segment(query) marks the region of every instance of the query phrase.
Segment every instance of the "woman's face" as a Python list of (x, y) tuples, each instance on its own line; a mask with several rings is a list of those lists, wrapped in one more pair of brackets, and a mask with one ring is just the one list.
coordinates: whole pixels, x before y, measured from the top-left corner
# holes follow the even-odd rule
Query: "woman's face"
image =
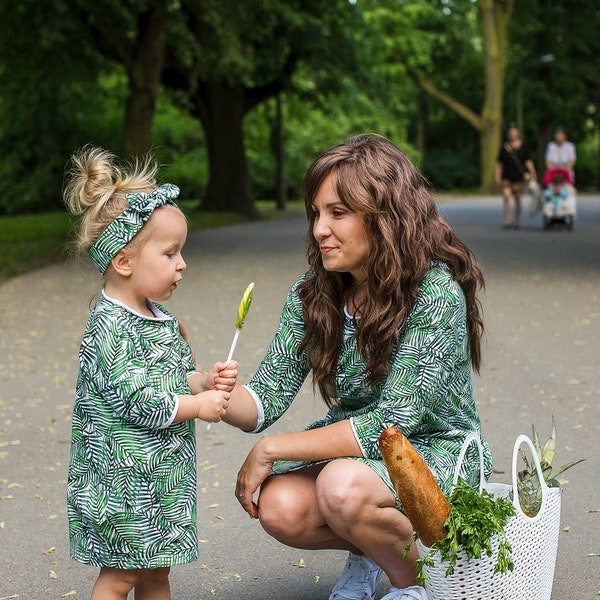
[(557, 130), (555, 133), (555, 141), (560, 145), (561, 145), (566, 141), (567, 137), (566, 133), (562, 130)]
[(358, 283), (366, 279), (365, 265), (370, 249), (370, 244), (364, 224), (363, 214), (351, 211), (338, 197), (334, 185), (335, 181), (334, 176), (330, 174), (323, 181), (314, 199), (313, 206), (315, 217), (313, 228), (313, 236), (319, 245), (324, 268), (328, 271), (339, 272), (349, 272)]

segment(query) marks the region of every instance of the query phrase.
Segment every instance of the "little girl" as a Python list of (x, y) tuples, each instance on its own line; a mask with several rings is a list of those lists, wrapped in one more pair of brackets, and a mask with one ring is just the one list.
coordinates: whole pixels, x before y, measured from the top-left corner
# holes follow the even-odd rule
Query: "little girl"
[(79, 352), (79, 368), (73, 412), (71, 453), (67, 489), (67, 502), (71, 558), (101, 568), (92, 593), (92, 600), (125, 599), (134, 588), (136, 600), (170, 598), (169, 573), (171, 566), (197, 560), (195, 433), (194, 418), (216, 423), (224, 416), (237, 375), (237, 363), (216, 363), (210, 371), (200, 373), (195, 368), (191, 348), (182, 336), (178, 321), (158, 303), (169, 299), (181, 280), (186, 264), (181, 254), (187, 235), (187, 220), (174, 202), (180, 190), (174, 185), (155, 185), (156, 167), (149, 162), (134, 163), (128, 171), (117, 165), (113, 156), (106, 151), (88, 146), (72, 157), (63, 199), (71, 212), (82, 214), (77, 243), (79, 251), (87, 252), (103, 276), (104, 287), (90, 315)]

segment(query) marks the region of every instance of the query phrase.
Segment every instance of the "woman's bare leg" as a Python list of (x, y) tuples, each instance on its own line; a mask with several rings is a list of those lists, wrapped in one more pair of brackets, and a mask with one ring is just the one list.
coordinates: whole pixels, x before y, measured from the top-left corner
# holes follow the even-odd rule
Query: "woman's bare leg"
[(259, 517), (264, 530), (280, 542), (293, 547), (312, 549), (339, 549), (368, 555), (384, 569), (393, 586), (404, 587), (414, 584), (415, 572), (416, 549), (412, 548), (407, 558), (403, 558), (404, 547), (411, 540), (413, 530), (407, 518), (395, 508), (395, 497), (375, 472), (363, 463), (347, 459), (339, 459), (322, 466), (270, 477), (263, 484), (259, 500)]
[(319, 477), (317, 483), (317, 495), (321, 512), (332, 531), (337, 533), (375, 561), (386, 573), (392, 585), (401, 588), (415, 584), (415, 564), (418, 554), (414, 544), (407, 556), (403, 557), (406, 545), (412, 541), (413, 528), (405, 515), (395, 508), (395, 497), (378, 475), (365, 464), (352, 460), (336, 460), (328, 464)]
[(511, 204), (512, 190), (510, 185), (503, 185), (502, 189), (502, 193), (504, 216), (504, 226), (508, 226), (512, 225), (511, 214)]

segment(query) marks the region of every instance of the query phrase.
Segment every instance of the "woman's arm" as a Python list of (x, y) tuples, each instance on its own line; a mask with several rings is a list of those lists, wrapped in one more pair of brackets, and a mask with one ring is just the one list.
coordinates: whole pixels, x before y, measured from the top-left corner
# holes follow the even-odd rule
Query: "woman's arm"
[(258, 409), (253, 397), (247, 389), (240, 385), (236, 385), (231, 393), (228, 409), (226, 414), (222, 420), (228, 424), (239, 428), (244, 431), (252, 431), (256, 428), (258, 417)]
[(251, 450), (239, 471), (237, 479), (236, 496), (248, 514), (253, 518), (258, 518), (258, 508), (252, 497), (269, 474), (273, 465), (276, 460), (304, 461), (317, 461), (348, 456), (363, 456), (348, 419), (320, 428), (299, 432), (271, 436), (261, 439)]
[(532, 178), (537, 179), (537, 172), (534, 164), (532, 160), (528, 159), (525, 164), (526, 167)]

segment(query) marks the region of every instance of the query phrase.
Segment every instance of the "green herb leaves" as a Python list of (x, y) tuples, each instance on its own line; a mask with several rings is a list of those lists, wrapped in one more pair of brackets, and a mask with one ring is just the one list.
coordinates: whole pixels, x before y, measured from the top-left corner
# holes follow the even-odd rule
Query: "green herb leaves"
[(484, 552), (488, 557), (493, 555), (493, 536), (497, 535), (498, 545), (498, 556), (494, 571), (496, 573), (503, 573), (513, 570), (514, 566), (511, 556), (511, 547), (504, 530), (508, 518), (516, 514), (515, 508), (508, 498), (494, 496), (484, 489), (480, 491), (472, 487), (460, 477), (449, 499), (451, 506), (451, 513), (444, 523), (448, 531), (446, 537), (436, 542), (423, 557), (417, 561), (417, 577), (423, 585), (425, 577), (423, 571), (424, 566), (433, 566), (433, 555), (438, 551), (442, 561), (448, 563), (446, 576), (453, 574), (458, 557), (458, 553), (462, 550), (468, 558), (480, 558)]

